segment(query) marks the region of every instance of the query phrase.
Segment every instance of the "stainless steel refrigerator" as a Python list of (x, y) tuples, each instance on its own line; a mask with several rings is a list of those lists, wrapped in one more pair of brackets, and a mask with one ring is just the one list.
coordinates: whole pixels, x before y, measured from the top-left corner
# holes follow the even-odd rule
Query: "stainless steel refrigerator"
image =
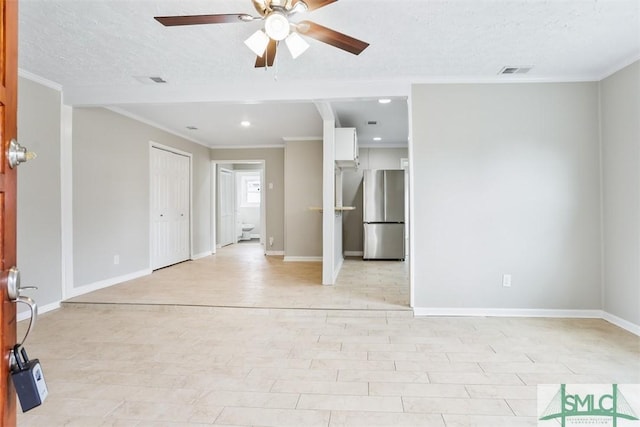
[(405, 254), (405, 175), (404, 170), (364, 170), (363, 192), (364, 252), (363, 258), (367, 260), (376, 259), (386, 259), (405, 260)]

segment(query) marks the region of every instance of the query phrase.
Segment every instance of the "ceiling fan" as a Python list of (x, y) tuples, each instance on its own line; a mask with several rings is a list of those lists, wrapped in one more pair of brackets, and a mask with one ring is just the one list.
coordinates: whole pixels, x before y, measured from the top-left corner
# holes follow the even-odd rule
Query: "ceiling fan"
[(207, 24), (250, 22), (260, 20), (264, 20), (264, 28), (257, 31), (244, 42), (257, 56), (255, 67), (271, 67), (274, 62), (278, 45), (283, 39), (292, 56), (296, 58), (304, 52), (310, 46), (300, 35), (307, 36), (328, 44), (353, 54), (358, 55), (370, 45), (365, 42), (307, 20), (299, 22), (291, 22), (290, 18), (298, 13), (315, 10), (333, 3), (339, 0), (251, 0), (260, 16), (253, 16), (245, 13), (235, 14), (221, 14), (154, 17), (157, 21), (166, 26), (177, 26)]

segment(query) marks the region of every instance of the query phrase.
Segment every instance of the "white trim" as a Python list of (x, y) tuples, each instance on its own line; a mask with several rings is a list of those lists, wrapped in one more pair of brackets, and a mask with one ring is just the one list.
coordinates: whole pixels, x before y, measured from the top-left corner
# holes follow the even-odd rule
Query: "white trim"
[(284, 258), (284, 262), (322, 262), (323, 260), (322, 256), (285, 256)]
[(624, 60), (613, 66), (598, 79), (600, 81), (605, 79), (620, 71), (630, 65), (640, 60), (640, 55), (635, 55), (631, 57)]
[(261, 175), (262, 190), (261, 193), (260, 220), (260, 233), (259, 237), (261, 246), (262, 244), (263, 253), (266, 253), (267, 239), (267, 235), (266, 231), (267, 227), (267, 191), (268, 185), (266, 177), (266, 160), (263, 160)]
[(578, 310), (546, 309), (500, 309), (478, 308), (435, 308), (422, 307), (413, 309), (415, 317), (437, 316), (454, 317), (462, 316), (467, 317), (532, 317), (555, 318), (574, 318), (601, 319), (640, 337), (640, 326), (602, 310)]
[(124, 275), (103, 280), (82, 286), (73, 289), (67, 297), (67, 299), (75, 297), (98, 290), (112, 286), (121, 283), (132, 280), (152, 274), (152, 269), (145, 269), (139, 271)]
[(457, 77), (445, 76), (423, 77), (409, 78), (410, 85), (421, 84), (437, 84), (441, 85), (452, 84), (495, 84), (550, 83), (567, 83), (590, 82), (598, 82), (600, 78), (596, 75), (580, 75), (571, 77), (567, 76), (532, 77), (524, 75), (494, 75), (496, 76), (472, 77)]
[(63, 300), (68, 298), (74, 287), (74, 265), (73, 242), (73, 137), (72, 133), (73, 119), (73, 107), (64, 105), (61, 100), (60, 121), (60, 168), (61, 216), (61, 240), (60, 244), (61, 250), (61, 296)]
[(602, 310), (573, 310), (551, 309), (521, 309), (499, 308), (464, 308), (414, 307), (414, 316), (458, 316), (481, 317), (545, 317), (568, 318), (602, 318)]
[(335, 214), (334, 210), (335, 200), (335, 116), (330, 103), (326, 102), (315, 102), (316, 106), (323, 119), (323, 175), (322, 182), (323, 194), (322, 205), (323, 209), (322, 218), (322, 234), (323, 232), (322, 251), (323, 260), (322, 265), (322, 285), (331, 285), (335, 284), (336, 269), (335, 262), (336, 239), (335, 230)]
[[(41, 306), (38, 307), (38, 314), (43, 314), (55, 310), (59, 309), (61, 306), (61, 301), (56, 301), (56, 302)], [(17, 320), (18, 322), (29, 319), (31, 316), (30, 310), (25, 310), (17, 313)]]
[(265, 255), (268, 256), (284, 256), (285, 254), (285, 252), (283, 251), (266, 251)]
[(335, 269), (333, 279), (333, 283), (335, 286), (335, 282), (336, 284), (340, 272), (344, 262), (344, 256), (340, 256), (337, 264), (335, 267)]
[(210, 208), (211, 224), (211, 250), (212, 254), (216, 254), (218, 248), (217, 243), (217, 167), (218, 163), (215, 161), (211, 161), (210, 177), (211, 185), (211, 204)]
[(18, 76), (32, 81), (38, 83), (51, 89), (58, 90), (56, 91), (62, 92), (63, 88), (62, 85), (56, 82), (52, 81), (23, 69), (19, 68), (18, 71)]
[(413, 105), (412, 100), (413, 86), (407, 99), (408, 111), (408, 182), (405, 184), (409, 186), (408, 194), (409, 198), (408, 204), (409, 209), (408, 216), (408, 222), (409, 234), (408, 248), (409, 258), (409, 276), (410, 298), (409, 307), (415, 307), (415, 294), (416, 290), (415, 283), (415, 263), (413, 262), (415, 251), (415, 242), (416, 240), (414, 223), (415, 213), (415, 194), (414, 189), (415, 175), (413, 131)]
[(155, 128), (166, 132), (184, 139), (205, 147), (208, 148), (212, 148), (205, 143), (187, 135), (178, 132), (155, 122), (151, 120), (147, 119), (135, 114), (122, 109), (118, 107), (110, 106), (104, 106), (103, 108), (107, 109), (117, 114), (124, 116)]
[(192, 260), (196, 260), (207, 257), (212, 255), (214, 254), (210, 251), (206, 251), (198, 254), (193, 255), (191, 258)]
[(166, 151), (171, 152), (175, 154), (182, 155), (188, 157), (193, 157), (193, 154), (189, 152), (181, 150), (172, 146), (165, 145), (151, 140), (149, 142), (150, 147), (154, 147)]
[(321, 136), (313, 137), (315, 136), (308, 136), (304, 137), (282, 137), (283, 142), (316, 142), (320, 141), (320, 143), (323, 139), (323, 137)]
[(362, 257), (364, 253), (362, 252), (364, 251), (344, 251), (344, 256), (349, 257)]
[(640, 336), (640, 326), (605, 311), (602, 311), (602, 319), (610, 323), (638, 336)]
[[(265, 149), (284, 148), (284, 142), (281, 144), (257, 145), (211, 145), (207, 148), (214, 149)], [(216, 159), (217, 161), (221, 160)]]
[(598, 83), (597, 87), (598, 105), (597, 103), (598, 121), (598, 160), (599, 196), (599, 215), (600, 213), (599, 223), (600, 227), (599, 232), (600, 243), (599, 247), (600, 263), (600, 305), (603, 309), (607, 307), (606, 302), (606, 260), (607, 262), (606, 253), (605, 206), (604, 203), (605, 199), (604, 182), (604, 160), (603, 155), (604, 151), (602, 121), (602, 83)]

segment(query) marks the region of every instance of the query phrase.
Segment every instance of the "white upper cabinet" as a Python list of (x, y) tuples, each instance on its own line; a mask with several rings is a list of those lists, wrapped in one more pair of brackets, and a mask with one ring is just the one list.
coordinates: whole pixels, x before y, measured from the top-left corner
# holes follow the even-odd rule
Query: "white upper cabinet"
[(358, 150), (356, 130), (355, 128), (335, 128), (335, 160), (337, 165), (342, 168), (357, 168), (359, 163), (358, 154)]

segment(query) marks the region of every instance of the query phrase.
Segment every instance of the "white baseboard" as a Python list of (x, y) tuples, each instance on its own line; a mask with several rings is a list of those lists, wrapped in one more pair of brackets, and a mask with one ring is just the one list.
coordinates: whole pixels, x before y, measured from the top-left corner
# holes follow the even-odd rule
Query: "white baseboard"
[(545, 317), (568, 318), (602, 318), (602, 310), (571, 310), (549, 309), (506, 309), (476, 308), (416, 308), (413, 309), (415, 316), (446, 316), (495, 317)]
[(344, 251), (344, 256), (347, 257), (362, 257), (364, 253), (362, 252), (364, 251)]
[(145, 269), (136, 272), (125, 275), (107, 279), (90, 284), (86, 285), (76, 288), (71, 289), (68, 293), (67, 298), (72, 298), (117, 284), (152, 274), (152, 269)]
[(268, 256), (284, 256), (285, 254), (285, 252), (283, 251), (266, 251), (265, 255), (266, 254)]
[(320, 256), (285, 256), (284, 259), (285, 262), (322, 262), (322, 257)]
[(195, 260), (207, 257), (213, 254), (212, 253), (211, 251), (207, 251), (209, 252), (205, 252), (198, 254), (196, 254), (192, 256), (192, 260)]
[(602, 318), (607, 321), (640, 337), (640, 326), (612, 314), (605, 311), (602, 311)]
[(261, 235), (259, 233), (257, 234), (250, 234), (250, 237), (253, 239), (260, 239)]
[[(42, 306), (38, 306), (38, 315), (61, 308), (61, 303), (62, 302), (58, 301), (53, 303)], [(18, 322), (29, 319), (31, 315), (30, 310), (28, 309), (21, 311), (17, 313), (17, 320)]]
[(481, 317), (537, 317), (560, 318), (590, 318), (601, 319), (609, 322), (640, 337), (640, 326), (611, 314), (601, 310), (571, 310), (549, 309), (497, 309), (475, 308), (433, 308), (415, 307), (413, 310), (415, 316), (449, 316), (453, 317), (458, 316)]

